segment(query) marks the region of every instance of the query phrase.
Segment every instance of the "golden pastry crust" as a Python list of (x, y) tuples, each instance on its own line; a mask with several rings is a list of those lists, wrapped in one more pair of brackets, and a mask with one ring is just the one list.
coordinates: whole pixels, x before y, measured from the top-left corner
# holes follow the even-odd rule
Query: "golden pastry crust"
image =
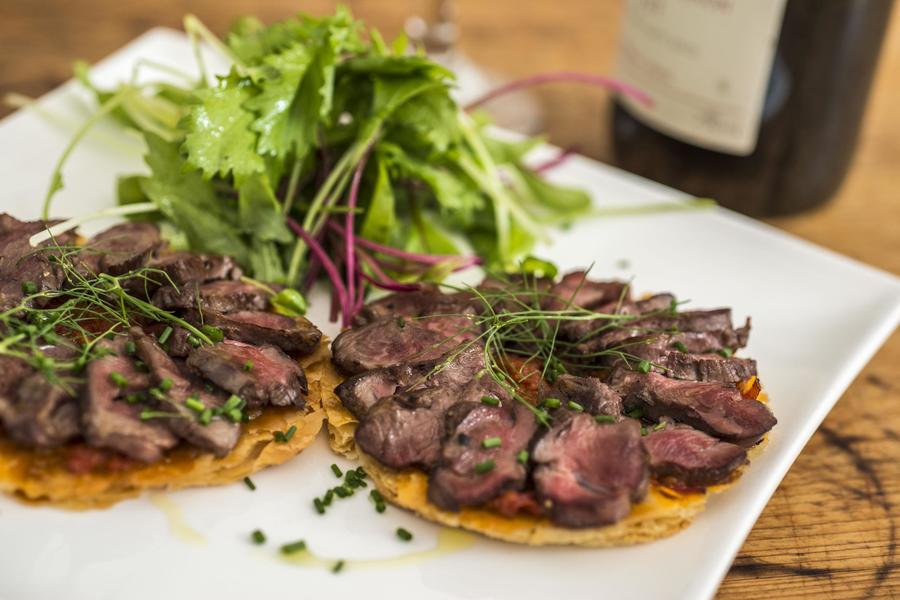
[[(309, 386), (308, 403), (303, 409), (283, 408), (266, 408), (258, 418), (242, 425), (242, 433), (234, 449), (222, 459), (189, 447), (178, 447), (160, 461), (149, 465), (128, 462), (121, 468), (82, 474), (73, 473), (66, 467), (65, 450), (56, 449), (35, 451), (23, 448), (0, 436), (0, 490), (24, 500), (75, 509), (103, 508), (122, 500), (140, 495), (145, 490), (173, 490), (182, 488), (220, 485), (237, 481), (266, 467), (283, 463), (297, 455), (314, 441), (323, 424), (322, 391), (334, 389), (330, 381), (323, 387), (322, 376), (331, 372), (329, 342), (324, 338), (315, 352), (299, 360), (305, 370)], [(298, 429), (288, 442), (274, 442), (273, 433), (287, 431), (293, 425)]]
[[(333, 390), (343, 379), (332, 366), (330, 373), (324, 374), (321, 381), (335, 384), (322, 390), (322, 402), (328, 423), (329, 443), (334, 451), (350, 459), (359, 459), (373, 483), (385, 499), (426, 519), (446, 526), (461, 528), (503, 541), (534, 546), (551, 545), (573, 545), (589, 547), (612, 547), (648, 542), (670, 536), (687, 527), (704, 508), (710, 494), (721, 492), (735, 484), (746, 465), (737, 472), (731, 482), (707, 488), (705, 492), (680, 493), (652, 482), (645, 500), (635, 506), (627, 517), (613, 525), (581, 529), (564, 528), (553, 524), (548, 518), (525, 515), (507, 517), (484, 508), (467, 508), (457, 512), (443, 511), (427, 500), (427, 474), (417, 470), (398, 471), (384, 467), (373, 458), (359, 451), (354, 442), (354, 432), (358, 421), (343, 406)], [(767, 437), (753, 448), (747, 453), (752, 457), (762, 450)]]

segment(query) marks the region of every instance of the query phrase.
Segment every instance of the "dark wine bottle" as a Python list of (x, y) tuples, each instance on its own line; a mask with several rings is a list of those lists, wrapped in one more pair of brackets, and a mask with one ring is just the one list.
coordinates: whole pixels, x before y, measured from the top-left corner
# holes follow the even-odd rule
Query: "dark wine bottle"
[(645, 91), (654, 101), (648, 107), (626, 98), (617, 99), (613, 112), (613, 132), (616, 163), (623, 168), (700, 197), (710, 197), (731, 208), (757, 217), (795, 213), (824, 203), (841, 184), (852, 155), (893, 0), (628, 0), (621, 35), (618, 66), (618, 78)]

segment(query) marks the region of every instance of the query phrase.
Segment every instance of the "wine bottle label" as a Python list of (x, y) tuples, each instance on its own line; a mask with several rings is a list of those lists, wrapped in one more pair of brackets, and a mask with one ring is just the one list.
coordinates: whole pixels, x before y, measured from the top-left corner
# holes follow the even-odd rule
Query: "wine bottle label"
[(622, 102), (637, 119), (667, 135), (698, 146), (735, 155), (751, 154), (756, 146), (763, 107), (784, 11), (786, 0), (628, 0), (619, 44), (617, 78), (646, 92), (652, 98), (652, 105), (646, 105), (629, 98), (622, 98)]

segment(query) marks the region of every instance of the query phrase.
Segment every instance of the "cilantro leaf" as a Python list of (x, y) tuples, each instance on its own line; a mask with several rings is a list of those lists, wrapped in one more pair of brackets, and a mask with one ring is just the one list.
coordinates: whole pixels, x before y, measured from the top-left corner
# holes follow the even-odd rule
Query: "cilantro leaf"
[(163, 215), (183, 231), (192, 249), (199, 251), (233, 256), (240, 263), (245, 264), (248, 256), (246, 245), (237, 232), (232, 221), (227, 217), (211, 183), (203, 178), (199, 171), (190, 167), (181, 155), (176, 144), (170, 143), (151, 133), (145, 133), (148, 150), (145, 159), (151, 170), (151, 176), (139, 180), (140, 189), (158, 208)]
[(238, 179), (263, 171), (265, 167), (263, 159), (256, 150), (258, 135), (249, 128), (255, 117), (242, 106), (250, 97), (250, 89), (246, 82), (232, 73), (229, 77), (223, 78), (217, 87), (197, 92), (199, 104), (195, 105), (186, 118), (186, 134), (183, 146), (191, 165), (201, 170), (207, 179), (217, 176), (226, 177), (231, 174)]

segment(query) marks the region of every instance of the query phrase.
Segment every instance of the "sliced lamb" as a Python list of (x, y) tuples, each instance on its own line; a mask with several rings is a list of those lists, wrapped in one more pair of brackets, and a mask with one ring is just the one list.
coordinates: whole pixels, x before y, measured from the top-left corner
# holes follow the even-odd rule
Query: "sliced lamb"
[(166, 425), (181, 438), (202, 449), (208, 450), (221, 457), (227, 454), (236, 444), (240, 434), (240, 424), (217, 418), (205, 425), (200, 422), (196, 411), (186, 405), (188, 398), (201, 402), (206, 409), (220, 407), (225, 400), (225, 396), (207, 391), (205, 387), (191, 380), (165, 352), (153, 338), (144, 334), (140, 328), (131, 328), (130, 334), (135, 343), (138, 357), (148, 366), (154, 383), (158, 388), (162, 382), (167, 382), (168, 389), (164, 391), (165, 400), (156, 399), (160, 411), (173, 412), (178, 416), (165, 418)]
[(257, 407), (267, 405), (304, 407), (308, 390), (305, 374), (298, 364), (274, 346), (255, 346), (231, 340), (227, 340), (213, 345), (205, 345), (193, 350), (187, 360), (188, 366), (223, 389), (235, 394), (247, 401), (248, 405)]
[(346, 372), (352, 374), (411, 361), (419, 362), (436, 359), (453, 348), (459, 343), (444, 335), (416, 325), (394, 319), (386, 319), (346, 330), (339, 334), (332, 343), (333, 362)]
[(430, 476), (428, 490), (428, 499), (441, 509), (455, 511), (464, 506), (479, 506), (507, 491), (518, 491), (524, 486), (527, 474), (525, 461), (520, 460), (520, 452), (526, 449), (537, 428), (533, 414), (519, 402), (510, 402), (503, 406), (492, 406), (477, 402), (456, 403), (447, 411), (445, 428), (448, 434), (442, 447), (440, 461)]
[(88, 241), (78, 258), (95, 273), (106, 273), (117, 276), (144, 267), (149, 263), (151, 256), (164, 245), (158, 228), (155, 224), (147, 222), (127, 222), (109, 228), (98, 234)]
[(203, 312), (232, 313), (240, 311), (265, 311), (269, 302), (267, 292), (257, 286), (239, 281), (223, 280), (209, 283), (190, 282), (181, 287), (165, 286), (160, 288), (153, 294), (152, 303), (161, 308), (169, 310), (182, 309), (197, 309), (198, 305)]
[(31, 236), (44, 230), (49, 225), (54, 224), (40, 221), (22, 222), (6, 214), (0, 214), (1, 223), (0, 230), (0, 310), (7, 310), (17, 305), (24, 297), (26, 288), (32, 288), (36, 292), (58, 290), (66, 282), (63, 270), (53, 259), (58, 253), (50, 248), (72, 244), (75, 238), (70, 234), (64, 234), (43, 243), (37, 248), (33, 248), (28, 241)]
[(672, 306), (676, 299), (674, 295), (669, 293), (660, 293), (634, 302), (635, 306), (639, 314), (644, 314), (669, 310)]
[(444, 294), (435, 286), (425, 286), (421, 289), (415, 291), (394, 293), (365, 305), (356, 318), (354, 325), (361, 325), (390, 318), (402, 317), (408, 319), (436, 315), (456, 315), (475, 314), (478, 304), (469, 293)]
[(81, 431), (80, 417), (76, 399), (60, 385), (51, 383), (43, 373), (33, 372), (19, 382), (13, 395), (0, 397), (0, 419), (8, 436), (15, 441), (28, 447), (37, 448), (47, 448), (60, 446), (80, 435)]
[(461, 385), (475, 378), (484, 367), (483, 354), (483, 347), (475, 343), (460, 351), (453, 351), (435, 360), (402, 364), (363, 372), (347, 379), (334, 390), (344, 405), (358, 418), (362, 418), (371, 407), (380, 399), (419, 387), (430, 387)]
[(188, 311), (185, 318), (196, 326), (209, 325), (221, 329), (226, 338), (256, 345), (273, 345), (287, 352), (307, 354), (315, 350), (321, 341), (322, 332), (308, 320), (302, 317), (289, 317), (268, 312), (263, 312), (255, 311), (242, 311), (223, 314), (212, 311)]
[(560, 282), (553, 285), (543, 303), (543, 308), (547, 310), (561, 310), (572, 306), (588, 309), (619, 300), (626, 301), (630, 298), (630, 287), (628, 283), (616, 281), (596, 281), (587, 279), (587, 272), (577, 271), (565, 275)]
[(499, 399), (505, 404), (506, 395), (491, 381), (475, 379), (461, 386), (449, 385), (422, 388), (378, 400), (361, 419), (355, 434), (356, 441), (360, 448), (388, 467), (401, 469), (415, 466), (428, 470), (438, 462), (446, 425), (444, 412), (458, 402), (479, 402), (483, 396), (490, 395)]
[[(745, 346), (749, 335), (750, 323), (749, 318), (743, 327), (735, 329), (732, 324), (731, 309), (724, 308), (711, 310), (686, 311), (672, 315), (661, 315), (645, 317), (624, 323), (621, 327), (600, 334), (596, 339), (591, 341), (591, 345), (609, 348), (617, 346), (630, 339), (669, 332), (684, 332), (705, 333), (715, 337), (719, 347), (726, 347), (733, 350)], [(600, 325), (605, 325), (609, 322), (604, 322)]]
[[(111, 354), (90, 362), (87, 367), (87, 383), (85, 391), (81, 398), (82, 417), (86, 441), (93, 447), (112, 449), (138, 461), (149, 463), (159, 460), (166, 451), (177, 445), (178, 439), (161, 420), (141, 420), (140, 415), (145, 405), (127, 403), (119, 398), (130, 392), (148, 388), (150, 384), (149, 375), (137, 370), (133, 361), (128, 357)], [(118, 382), (114, 381), (114, 372), (122, 377)]]
[(736, 469), (746, 463), (747, 455), (746, 450), (737, 445), (722, 441), (690, 427), (681, 425), (651, 432), (642, 439), (649, 456), (651, 474), (658, 482), (678, 488), (704, 487), (727, 481)]
[[(664, 335), (660, 338), (623, 344), (620, 350), (640, 360), (646, 360), (650, 362), (654, 371), (660, 372), (668, 377), (683, 380), (729, 383), (737, 383), (757, 374), (756, 360), (734, 357), (725, 357), (718, 354), (695, 354), (668, 346)], [(632, 359), (613, 358), (611, 366), (627, 365)], [(681, 348), (688, 350), (687, 345)]]
[(674, 380), (652, 372), (645, 374), (618, 369), (612, 374), (609, 384), (624, 397), (627, 406), (640, 406), (645, 416), (655, 419), (670, 417), (723, 440), (748, 447), (757, 441), (776, 424), (776, 420), (766, 405), (758, 401), (744, 398), (736, 388), (717, 383), (712, 383)]
[(555, 523), (566, 527), (579, 528), (611, 524), (625, 517), (631, 511), (631, 505), (643, 499), (648, 487), (647, 456), (641, 442), (640, 425), (636, 420), (627, 419), (611, 424), (598, 424), (591, 415), (579, 414), (553, 428), (539, 440), (532, 455), (537, 467), (533, 473), (538, 499), (547, 510)]
[(243, 273), (232, 257), (198, 254), (183, 252), (177, 253), (164, 254), (157, 257), (151, 262), (150, 267), (161, 271), (166, 275), (159, 275), (161, 285), (167, 282), (180, 287), (195, 281), (203, 283), (219, 280), (238, 280)]
[(622, 412), (622, 398), (618, 393), (595, 377), (580, 377), (566, 374), (558, 377), (548, 392), (544, 394), (544, 398), (554, 398), (560, 401), (560, 408), (566, 410), (570, 407), (570, 402), (576, 404), (575, 410), (587, 412), (592, 415), (602, 415), (618, 417)]

